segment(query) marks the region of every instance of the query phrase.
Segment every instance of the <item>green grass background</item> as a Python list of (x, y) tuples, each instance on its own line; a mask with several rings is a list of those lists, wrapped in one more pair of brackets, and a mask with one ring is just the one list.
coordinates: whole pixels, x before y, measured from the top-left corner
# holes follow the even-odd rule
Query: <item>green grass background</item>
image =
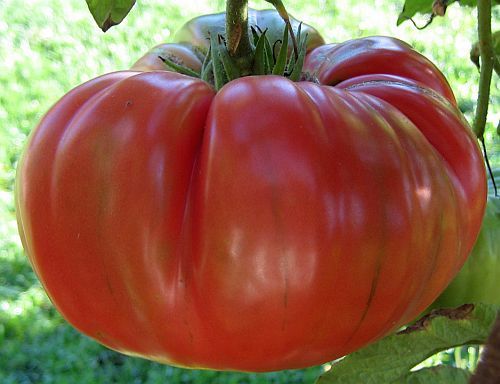
[[(13, 200), (13, 186), (16, 164), (28, 135), (46, 110), (67, 91), (80, 83), (103, 73), (127, 68), (151, 46), (171, 40), (176, 30), (185, 22), (196, 15), (224, 10), (224, 2), (219, 0), (139, 0), (129, 16), (123, 23), (104, 34), (96, 26), (83, 0), (0, 0), (0, 171), (0, 384), (47, 383), (279, 383), (310, 383), (326, 367), (315, 367), (305, 370), (264, 374), (250, 374), (184, 370), (124, 356), (108, 350), (76, 332), (56, 313), (40, 286), (23, 253), (17, 233)], [(378, 0), (304, 0), (286, 2), (290, 14), (317, 27), (329, 43), (374, 34), (392, 35), (404, 39), (436, 63), (447, 76), (463, 110), (470, 121), (475, 105), (479, 71), (469, 62), (469, 50), (476, 37), (475, 10), (454, 5), (449, 8), (446, 18), (437, 18), (428, 29), (419, 32), (408, 22), (396, 28), (397, 16), (402, 7), (402, 1)], [(493, 132), (500, 118), (498, 78), (495, 76), (486, 138), (493, 162), (499, 164), (500, 142)], [(440, 355), (438, 360), (465, 366), (470, 363), (470, 353), (466, 350)], [(267, 8), (265, 1), (250, 1), (255, 8)], [(426, 18), (419, 18), (418, 23), (423, 24)]]

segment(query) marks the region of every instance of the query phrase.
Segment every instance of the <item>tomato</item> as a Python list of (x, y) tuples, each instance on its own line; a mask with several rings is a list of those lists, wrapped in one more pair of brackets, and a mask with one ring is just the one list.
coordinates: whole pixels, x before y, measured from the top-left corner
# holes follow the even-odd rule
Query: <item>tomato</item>
[[(149, 51), (132, 65), (132, 69), (144, 71), (149, 70), (167, 70), (169, 69), (157, 56), (174, 58), (174, 61), (198, 72), (200, 71), (203, 60), (202, 55), (208, 50), (209, 44), (209, 32), (218, 33), (222, 33), (225, 29), (225, 13), (219, 13), (217, 14), (205, 15), (194, 18), (185, 24), (176, 35), (174, 39), (177, 43), (165, 43), (156, 46)], [(267, 30), (266, 34), (272, 46), (277, 41), (282, 39), (283, 33), (283, 21), (279, 15), (275, 10), (259, 10), (249, 9), (248, 18), (248, 22), (249, 26), (258, 26), (262, 30)], [(308, 51), (325, 43), (319, 32), (312, 27), (306, 24), (302, 24), (301, 28), (302, 32), (308, 36), (307, 45)], [(290, 16), (290, 22), (295, 31), (298, 29), (299, 22), (294, 18)]]
[[(186, 23), (175, 36), (175, 40), (181, 42), (185, 42), (208, 49), (209, 43), (207, 38), (210, 32), (215, 33), (223, 33), (225, 29), (226, 18), (224, 12), (216, 14), (199, 16)], [(249, 9), (248, 14), (248, 23), (249, 27), (257, 27), (261, 30), (267, 30), (267, 36), (272, 46), (277, 41), (282, 39), (283, 33), (283, 20), (274, 9), (262, 10)], [(319, 32), (309, 25), (302, 23), (290, 16), (290, 23), (296, 32), (301, 23), (302, 33), (307, 34), (308, 38), (307, 46), (309, 50), (324, 44), (324, 41)]]
[(458, 109), (446, 80), (430, 62), (397, 39), (374, 37), (314, 48), (306, 57), (306, 68), (321, 82), (293, 82), (283, 76), (247, 76), (229, 82), (217, 92), (202, 80), (167, 71), (138, 72), (128, 71), (105, 74), (72, 90), (51, 108), (32, 134), (17, 171), (16, 199), (19, 228), (26, 253), (54, 305), (75, 328), (114, 350), (178, 366), (229, 370), (266, 371), (305, 367), (338, 358), (380, 338), (413, 319), (437, 297), (462, 266), (478, 235), (486, 202), (486, 184), (483, 160), (475, 139)]
[[(465, 303), (475, 303), (480, 302), (500, 305), (500, 286), (499, 282), (500, 268), (500, 198), (494, 196), (493, 188), (490, 188), (491, 193), (488, 199), (486, 211), (480, 233), (471, 254), (457, 276), (453, 280), (446, 289), (431, 306), (430, 308), (456, 307)], [(495, 171), (496, 176), (500, 176), (500, 168)], [(500, 181), (500, 177), (497, 177), (497, 186)]]
[(159, 57), (173, 58), (176, 63), (198, 72), (201, 70), (203, 61), (203, 52), (191, 44), (185, 43), (164, 43), (154, 47), (132, 65), (131, 70), (143, 71), (164, 70), (169, 70), (169, 68)]
[(346, 87), (350, 85), (355, 86), (367, 85), (371, 82), (376, 85), (381, 82), (389, 82), (396, 83), (401, 82), (400, 77), (404, 78), (405, 83), (411, 82), (415, 87), (424, 86), (438, 93), (456, 106), (456, 101), (449, 85), (441, 72), (427, 59), (414, 50), (407, 44), (397, 39), (378, 36), (359, 39), (354, 39), (341, 44), (328, 44), (317, 47), (312, 53), (307, 56), (304, 71), (314, 74), (321, 84), (336, 85)]

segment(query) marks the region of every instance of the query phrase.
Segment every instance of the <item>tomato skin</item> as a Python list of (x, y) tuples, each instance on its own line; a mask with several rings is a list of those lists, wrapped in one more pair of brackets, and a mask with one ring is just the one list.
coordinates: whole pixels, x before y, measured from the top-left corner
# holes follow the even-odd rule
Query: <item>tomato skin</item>
[(141, 71), (168, 70), (166, 64), (158, 57), (170, 58), (174, 57), (178, 64), (182, 65), (199, 73), (202, 67), (202, 60), (196, 52), (196, 48), (187, 43), (165, 43), (155, 46), (133, 64), (130, 70)]
[(381, 75), (386, 74), (414, 80), (431, 89), (443, 96), (456, 106), (456, 102), (452, 90), (442, 73), (426, 58), (414, 50), (407, 44), (399, 39), (383, 36), (374, 36), (365, 38), (350, 40), (340, 44), (328, 44), (317, 47), (307, 56), (303, 71), (316, 75), (321, 84), (337, 85), (345, 80), (356, 82), (356, 77), (364, 75)]
[[(205, 82), (167, 71), (112, 73), (87, 82), (63, 97), (46, 115), (32, 135), (19, 166), (16, 191), (17, 214), (23, 244), (35, 270), (56, 307), (75, 328), (117, 351), (175, 365), (229, 370), (268, 371), (309, 366), (338, 358), (386, 335), (414, 318), (438, 296), (463, 264), (479, 232), (486, 200), (486, 182), (482, 157), (470, 129), (448, 97), (441, 77), (392, 75), (383, 68), (380, 73), (355, 73), (354, 81), (344, 77), (336, 86), (303, 82), (295, 83), (278, 76), (248, 76), (228, 83), (216, 94)], [(400, 60), (417, 60), (402, 49)], [(322, 66), (317, 72), (321, 81), (328, 68)], [(431, 92), (424, 81), (434, 85)]]
[[(209, 33), (210, 31), (222, 34), (225, 30), (225, 13), (218, 13), (200, 16), (189, 21), (179, 30), (174, 39), (177, 43), (165, 43), (157, 45), (150, 50), (132, 65), (131, 69), (144, 71), (161, 70), (171, 70), (157, 56), (174, 57), (177, 62), (199, 73), (202, 65), (202, 60), (199, 56), (205, 54), (209, 46)], [(248, 12), (248, 20), (249, 26), (258, 26), (263, 30), (267, 30), (266, 34), (272, 46), (277, 41), (282, 39), (284, 24), (283, 20), (275, 10), (255, 10), (250, 8)], [(322, 36), (312, 27), (306, 24), (302, 23), (302, 33), (307, 34), (308, 38), (307, 45), (307, 52), (319, 46), (325, 44)], [(300, 23), (294, 18), (290, 16), (290, 22), (295, 31)]]
[[(180, 42), (192, 44), (196, 46), (208, 49), (209, 43), (208, 38), (210, 31), (223, 34), (225, 30), (225, 12), (222, 13), (199, 16), (187, 22), (176, 34), (175, 40)], [(248, 21), (249, 27), (258, 26), (263, 31), (267, 29), (266, 35), (272, 46), (277, 40), (282, 41), (284, 25), (283, 19), (279, 15), (276, 10), (272, 9), (264, 10), (256, 10), (250, 8), (248, 12)], [(302, 23), (301, 31), (308, 36), (307, 47), (308, 51), (325, 43), (322, 37), (316, 29), (309, 25)], [(290, 21), (293, 29), (297, 30), (300, 22), (290, 15)]]

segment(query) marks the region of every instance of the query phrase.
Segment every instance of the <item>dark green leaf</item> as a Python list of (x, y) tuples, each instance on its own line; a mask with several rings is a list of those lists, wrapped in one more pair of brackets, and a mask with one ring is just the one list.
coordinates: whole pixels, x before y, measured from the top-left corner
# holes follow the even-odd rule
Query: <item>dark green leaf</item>
[[(389, 336), (363, 349), (348, 356), (334, 365), (331, 370), (318, 378), (317, 383), (323, 384), (334, 383), (348, 384), (413, 383), (408, 381), (413, 374), (409, 371), (420, 363), (438, 352), (453, 347), (468, 344), (480, 344), (484, 343), (494, 322), (500, 306), (481, 304), (474, 305), (468, 304), (458, 308), (437, 310), (425, 316), (414, 325), (397, 334)], [(429, 372), (423, 372), (418, 375), (429, 375)]]
[(297, 34), (298, 56), (295, 61), (289, 77), (293, 81), (299, 81), (302, 73), (302, 70), (307, 50), (307, 34), (304, 36), (301, 28), (303, 24), (299, 24)]
[[(300, 42), (301, 42), (303, 37), (302, 34), (302, 23), (299, 23), (299, 25), (297, 31), (297, 38), (296, 36), (297, 42), (297, 49), (300, 49)], [(297, 56), (298, 56), (298, 51), (297, 54), (296, 52)], [(307, 36), (306, 37), (307, 39)]]
[(294, 65), (292, 72), (289, 77), (291, 81), (299, 81), (302, 71), (307, 49), (306, 45), (307, 41), (307, 36), (303, 37), (299, 35), (298, 43), (299, 45), (299, 52), (298, 57)]
[(273, 48), (272, 48), (268, 38), (266, 37), (264, 42), (265, 44), (265, 74), (269, 74), (272, 73), (272, 69), (274, 64), (274, 61)]
[(206, 82), (212, 84), (214, 83), (213, 68), (212, 60), (210, 59), (209, 59), (206, 67), (202, 68), (202, 72), (201, 73), (200, 78)]
[(253, 40), (254, 45), (257, 46), (259, 39), (260, 36), (255, 27), (251, 26), (251, 29)]
[(211, 48), (209, 45), (208, 51), (203, 61), (200, 77), (203, 80), (210, 83), (211, 78), (213, 81), (213, 66), (211, 58)]
[(277, 60), (272, 72), (273, 74), (278, 75), (283, 75), (285, 70), (288, 52), (288, 43), (289, 35), (288, 37), (289, 31), (288, 24), (286, 24), (284, 30), (282, 43), (279, 51)]
[(295, 55), (292, 53), (290, 56), (289, 60), (286, 67), (286, 71), (289, 75), (293, 70), (295, 65), (296, 60), (295, 59)]
[(236, 79), (240, 77), (239, 69), (238, 68), (234, 63), (225, 45), (219, 43), (219, 52), (220, 56), (224, 69), (226, 75), (229, 82), (230, 81)]
[(187, 67), (184, 66), (176, 63), (168, 57), (159, 56), (159, 59), (163, 61), (165, 64), (167, 66), (174, 70), (175, 72), (189, 76), (199, 78), (200, 74)]
[(256, 47), (255, 51), (254, 64), (253, 73), (257, 75), (266, 75), (266, 61), (267, 59), (265, 50), (266, 44), (265, 42), (266, 38), (266, 34), (267, 30), (265, 29), (259, 37)]
[(128, 14), (135, 3), (135, 0), (86, 0), (89, 9), (99, 27), (105, 32), (111, 27), (120, 23), (126, 16)]
[(222, 61), (221, 59), (219, 38), (216, 33), (210, 33), (210, 46), (212, 62), (215, 89), (218, 91), (227, 81)]

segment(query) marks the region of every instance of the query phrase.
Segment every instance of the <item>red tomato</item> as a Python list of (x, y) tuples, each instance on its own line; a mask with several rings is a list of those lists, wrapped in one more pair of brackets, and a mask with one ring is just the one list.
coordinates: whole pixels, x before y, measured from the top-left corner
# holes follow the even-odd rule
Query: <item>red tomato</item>
[(174, 59), (176, 64), (180, 64), (199, 73), (202, 67), (202, 60), (197, 52), (197, 49), (191, 45), (186, 43), (166, 43), (155, 46), (133, 64), (130, 70), (141, 71), (164, 70), (169, 70), (169, 68), (159, 57)]
[(20, 163), (17, 188), (17, 212), (22, 239), (32, 265), (56, 307), (78, 330), (117, 351), (179, 366), (252, 371), (266, 371), (309, 366), (338, 358), (386, 335), (414, 318), (440, 294), (463, 264), (478, 234), (486, 201), (486, 182), (482, 157), (472, 133), (457, 108), (447, 82), (432, 64), (397, 40), (377, 37), (317, 48), (310, 53), (305, 66), (324, 83), (294, 82), (279, 76), (248, 76), (228, 83), (216, 94), (206, 82), (171, 72), (117, 72), (86, 82), (63, 97), (46, 115), (34, 131)]

